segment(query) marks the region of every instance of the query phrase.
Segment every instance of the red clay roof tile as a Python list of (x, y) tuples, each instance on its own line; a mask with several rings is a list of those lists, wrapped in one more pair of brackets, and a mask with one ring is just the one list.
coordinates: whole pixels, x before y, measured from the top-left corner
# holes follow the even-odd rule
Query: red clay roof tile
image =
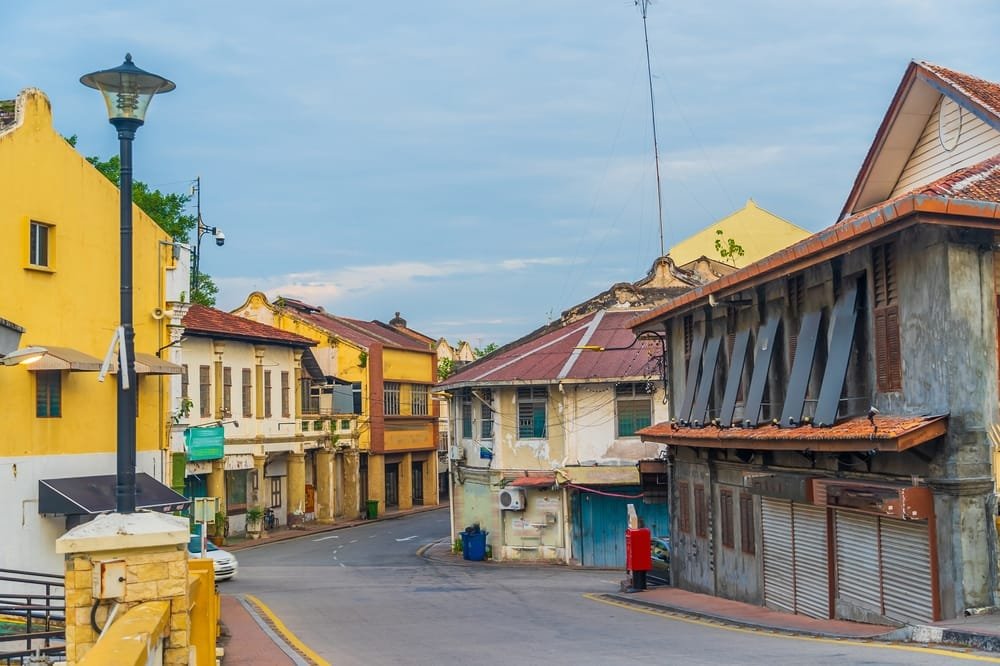
[(307, 338), (264, 324), (212, 308), (197, 304), (192, 304), (182, 321), (186, 334), (199, 334), (214, 337), (224, 337), (302, 347), (315, 346), (315, 342)]

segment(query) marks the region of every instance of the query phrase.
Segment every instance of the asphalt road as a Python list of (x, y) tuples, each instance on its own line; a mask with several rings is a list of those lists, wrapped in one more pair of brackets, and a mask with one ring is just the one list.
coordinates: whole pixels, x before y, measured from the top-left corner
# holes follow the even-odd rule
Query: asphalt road
[(655, 663), (695, 665), (765, 663), (769, 666), (811, 664), (959, 664), (978, 655), (881, 644), (797, 638), (723, 627), (608, 605), (586, 598), (584, 594), (617, 591), (621, 572), (572, 570), (553, 566), (536, 567), (430, 562), (416, 555), (418, 548), (448, 536), (448, 511), (439, 510), (240, 551), (240, 577), (221, 586), (225, 594), (252, 593), (271, 608), (304, 643), (335, 666), (359, 664), (612, 664)]

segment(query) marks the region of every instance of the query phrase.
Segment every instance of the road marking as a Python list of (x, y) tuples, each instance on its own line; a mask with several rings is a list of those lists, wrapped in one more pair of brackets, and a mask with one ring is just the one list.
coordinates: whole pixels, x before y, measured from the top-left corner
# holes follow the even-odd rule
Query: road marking
[(411, 540), (417, 538), (417, 535), (407, 537), (394, 539), (398, 542), (403, 542)]
[(369, 539), (376, 538), (377, 535), (373, 534), (368, 537)]
[(350, 543), (352, 544), (357, 542), (358, 540), (359, 539), (354, 539), (349, 542)]
[(590, 600), (632, 611), (666, 618), (683, 622), (735, 632), (756, 635), (766, 635), (787, 639), (841, 645), (851, 645), (883, 649), (888, 649), (938, 655), (959, 659), (992, 663), (1000, 663), (1000, 659), (983, 655), (967, 654), (950, 650), (912, 646), (880, 642), (875, 640), (835, 639), (789, 634), (778, 630), (760, 629), (753, 629), (728, 625), (690, 617), (667, 609), (661, 610), (640, 607), (624, 602), (603, 598), (599, 594), (586, 593), (581, 596)]
[(274, 627), (282, 636), (287, 641), (297, 650), (310, 659), (318, 666), (331, 666), (331, 664), (317, 654), (306, 645), (292, 632), (283, 623), (265, 604), (256, 597), (245, 593), (244, 598), (249, 602), (258, 610), (267, 616), (269, 620), (273, 623)]
[(314, 539), (312, 540), (315, 542), (323, 541), (325, 540), (332, 539), (336, 539), (340, 537), (336, 535), (330, 535), (332, 536), (327, 536)]
[(340, 567), (345, 567), (346, 565), (344, 563), (340, 562), (338, 563)]

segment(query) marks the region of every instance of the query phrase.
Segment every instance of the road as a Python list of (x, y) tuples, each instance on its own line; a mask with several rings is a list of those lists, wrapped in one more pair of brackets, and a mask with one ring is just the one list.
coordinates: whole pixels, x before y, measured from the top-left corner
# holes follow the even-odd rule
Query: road
[(434, 562), (417, 556), (417, 549), (448, 535), (448, 511), (439, 510), (240, 551), (240, 577), (220, 586), (225, 594), (253, 594), (266, 604), (304, 643), (334, 666), (357, 664), (578, 664), (682, 663), (688, 665), (765, 663), (769, 666), (811, 664), (958, 664), (975, 655), (922, 649), (917, 647), (798, 638), (729, 628), (604, 604), (583, 595), (617, 591), (621, 572), (573, 570), (554, 566), (533, 567)]

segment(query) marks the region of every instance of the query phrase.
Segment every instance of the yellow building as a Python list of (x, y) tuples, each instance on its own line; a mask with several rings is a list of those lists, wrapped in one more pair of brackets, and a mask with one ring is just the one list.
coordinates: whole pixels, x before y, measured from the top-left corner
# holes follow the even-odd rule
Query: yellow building
[(256, 291), (233, 313), (316, 341), (316, 347), (303, 354), (302, 367), (315, 369), (305, 374), (324, 378), (301, 391), (314, 399), (302, 401), (300, 419), (328, 418), (335, 422), (352, 419), (357, 429), (348, 437), (338, 441), (337, 484), (344, 488), (336, 515), (352, 518), (367, 509), (368, 500), (378, 502), (378, 511), (412, 508), (414, 504), (436, 504), (438, 500), (437, 405), (430, 395), (437, 376), (436, 357), (432, 340), (408, 328), (398, 314), (391, 325), (376, 321), (369, 322), (333, 315), (318, 307), (284, 297), (270, 303), (264, 295)]
[[(672, 247), (668, 254), (678, 266), (683, 266), (703, 256), (740, 268), (776, 252), (810, 235), (808, 231), (758, 206), (751, 198), (743, 208), (712, 224)], [(742, 247), (745, 254), (724, 259), (715, 248), (716, 240), (721, 240), (724, 245), (730, 238)]]
[[(9, 354), (19, 346), (43, 346), (49, 353), (32, 365), (0, 366), (0, 479), (6, 511), (0, 517), (0, 567), (61, 572), (63, 557), (55, 555), (54, 542), (67, 528), (98, 507), (72, 508), (47, 506), (44, 480), (116, 473), (116, 374), (99, 383), (97, 374), (119, 320), (119, 194), (117, 189), (54, 130), (49, 99), (38, 89), (26, 89), (13, 101), (0, 102), (0, 235), (0, 318), (7, 320), (4, 353)], [(154, 356), (167, 337), (165, 327), (154, 314), (184, 281), (173, 264), (170, 239), (146, 214), (134, 209), (134, 302), (138, 379), (137, 466), (139, 485), (164, 478), (167, 414), (171, 409), (161, 373), (180, 371)], [(110, 498), (114, 509), (113, 483)]]

